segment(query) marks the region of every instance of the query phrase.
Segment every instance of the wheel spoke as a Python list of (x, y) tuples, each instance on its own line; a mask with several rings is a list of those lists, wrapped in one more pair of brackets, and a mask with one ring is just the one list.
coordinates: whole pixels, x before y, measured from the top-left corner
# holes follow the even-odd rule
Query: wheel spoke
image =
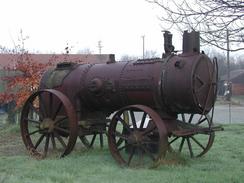
[(129, 166), (133, 157), (135, 153), (135, 149), (136, 149), (133, 145), (132, 149), (132, 153), (131, 151), (127, 164)]
[[(80, 139), (83, 144), (83, 146), (84, 144), (86, 148), (91, 148), (93, 145), (96, 139), (97, 134), (94, 133), (94, 134), (88, 135), (90, 136), (92, 135), (92, 140), (91, 138), (90, 142), (86, 136), (79, 136)], [(98, 133), (99, 135), (100, 143), (100, 147), (102, 148), (103, 146), (103, 142), (104, 144), (103, 139), (103, 135), (102, 133)]]
[(128, 140), (128, 136), (124, 135), (117, 131), (113, 133), (115, 136), (120, 138), (124, 140)]
[(47, 134), (45, 145), (44, 150), (44, 156), (46, 156), (48, 151), (49, 144), (50, 134)]
[(144, 146), (142, 145), (141, 147), (146, 154), (154, 161), (156, 160), (156, 159), (152, 153)]
[(133, 144), (125, 144), (125, 145), (119, 148), (118, 147), (118, 151), (120, 151), (126, 148), (131, 146)]
[(194, 156), (191, 143), (189, 137), (186, 138), (189, 150), (190, 154), (191, 157), (195, 157)]
[(193, 118), (194, 114), (191, 114), (189, 119), (188, 122), (189, 123), (191, 123)]
[(202, 119), (200, 117), (199, 121), (195, 124), (197, 125), (200, 125), (202, 123), (206, 120), (207, 120), (207, 117), (206, 117)]
[(26, 134), (26, 136), (30, 136), (35, 134), (35, 133), (43, 131), (44, 130), (39, 129), (37, 130), (36, 130), (30, 133)]
[(144, 112), (142, 118), (140, 125), (140, 127), (138, 128), (143, 129), (144, 124), (146, 119), (147, 113)]
[(120, 121), (125, 128), (130, 132), (131, 132), (131, 130), (129, 126), (121, 117), (117, 115), (116, 118), (116, 120)]
[(53, 119), (55, 122), (55, 120), (63, 105), (61, 101), (58, 106), (56, 111), (55, 112), (52, 117), (52, 121)]
[(182, 120), (184, 122), (186, 122), (185, 115), (186, 114), (181, 114)]
[(51, 139), (53, 147), (53, 149), (56, 149), (56, 146), (55, 137), (53, 133), (51, 135)]
[(67, 117), (69, 116), (66, 116), (62, 118), (56, 121), (55, 120), (55, 125), (56, 125), (69, 118)]
[(98, 134), (100, 135), (100, 147), (103, 148), (103, 134), (102, 133)]
[(40, 121), (28, 118), (25, 118), (25, 120), (26, 120), (33, 123), (38, 124), (42, 123)]
[(182, 137), (181, 143), (179, 147), (179, 152), (181, 152), (185, 141), (185, 139), (186, 138)]
[(198, 145), (205, 151), (206, 149), (197, 139), (192, 136), (190, 138)]
[(71, 133), (69, 131), (69, 130), (56, 126), (54, 128), (59, 131), (61, 131), (67, 134)]
[(119, 141), (116, 142), (116, 146), (118, 147), (124, 142), (122, 141), (126, 141), (125, 140), (121, 138), (117, 140)]
[(57, 133), (55, 133), (55, 137), (56, 136), (58, 140), (65, 149), (66, 149), (67, 146), (66, 145), (64, 141), (61, 136)]
[(45, 137), (45, 133), (44, 135), (43, 133), (37, 141), (34, 147), (36, 150), (37, 148), (40, 144), (44, 138)]
[(139, 155), (139, 161), (141, 164), (142, 165), (143, 164), (144, 156), (143, 150), (140, 146), (139, 150), (140, 148)]
[(142, 134), (144, 136), (152, 132), (156, 129), (156, 127), (153, 123), (153, 126), (145, 130)]
[(85, 136), (79, 136), (79, 138), (84, 145), (88, 148), (89, 148), (89, 142)]
[(92, 147), (96, 138), (96, 134), (94, 134), (92, 140), (90, 144), (90, 147)]
[(169, 146), (171, 144), (179, 138), (179, 136), (176, 137), (172, 140), (169, 142)]
[(134, 113), (131, 109), (130, 112), (130, 114), (132, 122), (133, 128), (136, 129), (137, 129), (137, 126)]

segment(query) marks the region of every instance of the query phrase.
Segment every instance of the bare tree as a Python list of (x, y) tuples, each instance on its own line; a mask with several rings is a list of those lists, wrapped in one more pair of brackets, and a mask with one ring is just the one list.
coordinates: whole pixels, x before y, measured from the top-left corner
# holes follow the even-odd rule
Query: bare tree
[(152, 50), (146, 50), (145, 54), (144, 58), (145, 56), (145, 59), (152, 58), (160, 57), (158, 53), (156, 52), (158, 51)]
[(127, 61), (138, 60), (139, 58), (139, 57), (131, 55), (122, 55), (120, 59), (118, 60), (121, 61)]
[(160, 20), (168, 25), (167, 29), (176, 28), (182, 32), (185, 30), (193, 30), (200, 31), (201, 35), (201, 39), (202, 43), (206, 44), (210, 44), (215, 46), (223, 50), (227, 50), (226, 45), (227, 29), (229, 33), (229, 42), (234, 45), (228, 51), (235, 51), (244, 50), (244, 0), (145, 0), (156, 5), (163, 9), (162, 16), (160, 16)]

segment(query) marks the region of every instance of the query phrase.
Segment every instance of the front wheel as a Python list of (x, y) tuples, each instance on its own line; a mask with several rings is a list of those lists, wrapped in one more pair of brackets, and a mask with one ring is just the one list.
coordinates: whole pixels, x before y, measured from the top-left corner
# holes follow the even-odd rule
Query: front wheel
[[(167, 130), (160, 116), (154, 111), (150, 108), (142, 105), (133, 105), (122, 108), (118, 111), (114, 115), (110, 124), (108, 132), (108, 138), (109, 148), (112, 155), (117, 162), (121, 165), (129, 166), (133, 167), (142, 166), (154, 167), (158, 165), (160, 161), (165, 155), (167, 150), (168, 144)], [(127, 113), (130, 115), (125, 118), (125, 113)]]
[(215, 132), (211, 130), (212, 125), (212, 121), (209, 115), (189, 114), (179, 114), (178, 120), (180, 120), (182, 124), (181, 125), (190, 127), (195, 128), (202, 128), (209, 129), (204, 131), (200, 131), (191, 135), (181, 136), (176, 136), (172, 135), (169, 139), (169, 144), (172, 149), (177, 151), (181, 153), (191, 155), (189, 156), (193, 158), (196, 157), (200, 157), (207, 153), (208, 151), (211, 147), (213, 143), (214, 142)]

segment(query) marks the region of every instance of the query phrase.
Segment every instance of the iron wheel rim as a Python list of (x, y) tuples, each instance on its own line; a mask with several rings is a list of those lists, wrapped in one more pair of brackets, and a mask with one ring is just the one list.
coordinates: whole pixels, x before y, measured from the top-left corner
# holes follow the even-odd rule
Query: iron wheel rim
[[(75, 145), (77, 137), (78, 131), (77, 132), (78, 127), (77, 122), (75, 111), (71, 103), (67, 97), (59, 91), (51, 89), (47, 89), (45, 90), (41, 90), (34, 93), (29, 97), (23, 107), (20, 124), (22, 138), (25, 145), (28, 151), (34, 156), (43, 158), (47, 157), (47, 154), (52, 152), (51, 149), (55, 151), (58, 145), (62, 151), (58, 153), (58, 156), (63, 157), (69, 154), (73, 149)], [(63, 118), (58, 119), (61, 109), (65, 112)], [(54, 100), (58, 100), (59, 102), (57, 106), (53, 108)], [(38, 116), (37, 119), (30, 117), (33, 112)], [(48, 96), (50, 100), (44, 101), (43, 97)], [(68, 119), (68, 125), (64, 127), (62, 126), (66, 121)], [(33, 103), (36, 101), (39, 101), (37, 106)], [(48, 124), (46, 128), (44, 124), (44, 120)], [(33, 123), (37, 125), (33, 127)], [(34, 135), (39, 136), (34, 138)], [(52, 148), (50, 147), (52, 142)], [(32, 128), (34, 128), (34, 132)]]
[[(112, 155), (115, 160), (122, 166), (136, 167), (141, 166), (146, 166), (150, 168), (158, 166), (160, 164), (160, 160), (165, 156), (167, 150), (168, 144), (167, 130), (162, 120), (158, 114), (150, 108), (142, 105), (132, 105), (123, 108), (116, 112), (113, 117), (110, 124), (108, 131), (108, 138), (109, 148)], [(124, 111), (129, 111), (131, 117), (134, 113), (139, 111), (143, 113), (140, 125), (136, 124), (135, 116), (131, 118), (128, 126), (122, 118)], [(150, 144), (155, 146), (157, 149), (156, 153), (150, 151), (149, 147)], [(145, 120), (147, 116), (151, 119), (148, 123), (148, 126), (144, 127), (145, 123)], [(150, 138), (154, 136), (158, 139), (154, 140)], [(121, 143), (121, 139), (125, 140)], [(148, 162), (145, 161), (147, 157)], [(133, 140), (133, 135), (135, 137)], [(126, 155), (126, 150), (128, 151)]]

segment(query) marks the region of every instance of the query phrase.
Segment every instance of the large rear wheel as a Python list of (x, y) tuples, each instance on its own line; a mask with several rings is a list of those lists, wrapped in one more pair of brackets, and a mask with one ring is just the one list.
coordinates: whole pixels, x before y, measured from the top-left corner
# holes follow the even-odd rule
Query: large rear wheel
[(57, 155), (63, 157), (69, 154), (72, 150), (75, 145), (77, 137), (77, 130), (78, 128), (76, 114), (74, 109), (70, 101), (64, 94), (59, 91), (51, 89), (47, 89), (38, 91), (30, 96), (24, 105), (22, 112), (21, 117), (20, 125), (22, 138), (26, 147), (31, 154), (37, 157), (45, 158), (48, 155)]

